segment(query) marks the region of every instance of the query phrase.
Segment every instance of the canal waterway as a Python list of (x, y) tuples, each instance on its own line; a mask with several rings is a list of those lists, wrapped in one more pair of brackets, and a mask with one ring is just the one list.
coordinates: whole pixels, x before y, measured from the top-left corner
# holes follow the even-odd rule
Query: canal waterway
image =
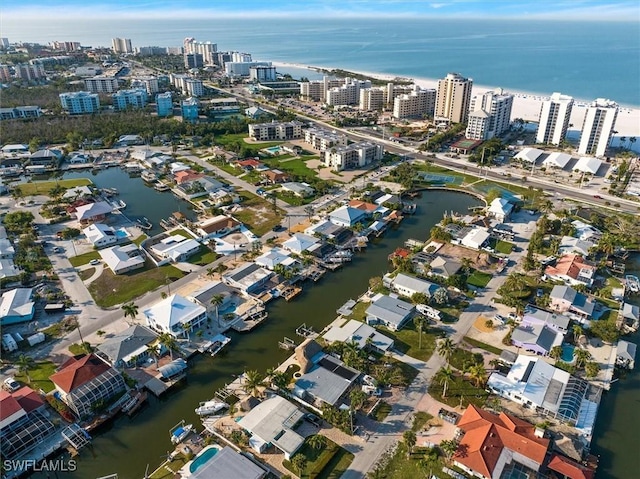
[[(319, 331), (336, 317), (336, 310), (348, 299), (357, 297), (367, 288), (369, 277), (381, 275), (387, 271), (387, 256), (408, 238), (426, 238), (432, 226), (441, 219), (445, 210), (466, 213), (469, 207), (481, 204), (477, 199), (469, 195), (451, 192), (426, 192), (415, 200), (418, 205), (417, 214), (404, 220), (399, 228), (387, 231), (384, 236), (370, 245), (366, 252), (356, 255), (352, 264), (334, 273), (329, 273), (316, 284), (309, 284), (301, 295), (289, 303), (280, 299), (268, 304), (269, 316), (267, 321), (249, 334), (231, 334), (232, 341), (222, 354), (213, 358), (201, 356), (191, 361), (186, 383), (178, 389), (169, 392), (160, 399), (150, 398), (150, 403), (133, 418), (122, 417), (96, 432), (91, 448), (84, 449), (78, 459), (78, 471), (63, 473), (64, 478), (91, 479), (118, 472), (119, 479), (139, 479), (143, 477), (147, 463), (152, 471), (163, 461), (171, 447), (168, 430), (182, 419), (201, 427), (194, 410), (199, 402), (213, 397), (215, 391), (246, 370), (256, 369), (263, 371), (284, 361), (290, 354), (278, 348), (278, 342), (285, 336), (298, 339), (295, 334), (295, 328), (304, 323)], [(151, 213), (142, 207), (140, 213), (153, 221)], [(105, 173), (100, 173), (94, 182), (100, 186), (107, 186), (97, 180)], [(124, 199), (126, 181), (119, 188)], [(47, 475), (37, 474), (33, 477), (43, 478)], [(152, 202), (144, 206), (151, 209)]]

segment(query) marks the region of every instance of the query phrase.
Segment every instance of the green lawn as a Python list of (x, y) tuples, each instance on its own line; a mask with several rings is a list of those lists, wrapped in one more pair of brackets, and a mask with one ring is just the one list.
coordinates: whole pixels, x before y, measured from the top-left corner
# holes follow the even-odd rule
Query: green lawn
[(422, 333), (422, 346), (420, 349), (420, 341), (419, 334), (414, 325), (412, 322), (405, 326), (401, 331), (392, 331), (383, 327), (379, 328), (382, 333), (394, 340), (394, 348), (401, 352), (419, 360), (426, 361), (431, 357), (436, 347), (436, 341), (442, 334), (441, 330), (434, 328), (427, 328)]
[(75, 267), (87, 264), (94, 259), (100, 259), (101, 257), (98, 251), (90, 251), (90, 252), (69, 258), (69, 262)]
[(371, 303), (362, 302), (358, 302), (352, 309), (352, 313), (346, 318), (350, 319), (354, 319), (363, 322), (365, 321), (366, 315), (365, 313)]
[(284, 161), (277, 165), (277, 169), (299, 177), (299, 179), (305, 180), (310, 180), (314, 179), (317, 175), (317, 171), (309, 168), (306, 164), (304, 160), (300, 158), (296, 158), (296, 159)]
[(345, 472), (352, 461), (354, 456), (349, 452), (342, 448), (332, 441), (325, 437), (325, 445), (321, 448), (314, 448), (309, 445), (310, 436), (305, 439), (305, 441), (294, 457), (300, 454), (306, 458), (307, 464), (302, 474), (298, 474), (298, 472), (292, 465), (290, 461), (283, 461), (284, 467), (298, 475), (301, 479), (322, 478), (326, 479), (333, 478), (338, 478)]
[(26, 374), (18, 373), (14, 377), (19, 381), (28, 384), (33, 389), (37, 391), (41, 389), (46, 392), (50, 392), (55, 388), (53, 384), (48, 378), (56, 371), (57, 367), (52, 361), (44, 361), (42, 362), (36, 362), (33, 369), (29, 370), (30, 382), (27, 378)]
[(194, 239), (192, 235), (185, 230), (181, 228), (174, 230), (169, 233), (171, 235), (181, 235), (186, 238), (189, 239)]
[(485, 273), (477, 270), (473, 270), (472, 274), (468, 276), (467, 280), (467, 284), (477, 287), (484, 288), (492, 278), (492, 275), (489, 273)]
[(101, 276), (91, 283), (89, 290), (97, 304), (102, 307), (110, 307), (133, 300), (147, 292), (176, 280), (182, 277), (184, 273), (171, 265), (166, 265), (158, 268), (151, 265), (150, 261), (147, 261), (144, 268), (122, 275), (115, 275), (109, 270), (105, 268)]
[(463, 370), (467, 366), (474, 364), (482, 363), (483, 361), (482, 354), (478, 353), (473, 353), (467, 350), (460, 348), (455, 348), (453, 353), (450, 359), (450, 365), (459, 370)]
[(391, 411), (391, 405), (383, 401), (381, 401), (372, 413), (372, 417), (377, 421), (382, 422), (387, 416)]
[(210, 162), (213, 166), (230, 174), (234, 176), (239, 176), (245, 172), (244, 169), (235, 167), (230, 164), (222, 162), (218, 162), (216, 163)]
[(89, 268), (78, 272), (78, 274), (81, 280), (85, 281), (91, 277), (95, 272), (97, 268), (91, 267)]
[(417, 432), (421, 430), (427, 422), (433, 418), (433, 416), (426, 412), (422, 411), (417, 411), (414, 415), (413, 423), (411, 429), (412, 431)]
[(199, 252), (188, 258), (188, 263), (196, 264), (200, 266), (204, 266), (211, 263), (217, 259), (218, 255), (213, 251), (212, 251), (206, 246), (202, 245)]
[(132, 242), (138, 246), (146, 239), (148, 238), (148, 235), (144, 234), (142, 234), (142, 235), (134, 239), (133, 240)]
[(487, 344), (469, 337), (464, 336), (463, 340), (470, 345), (484, 350), (492, 353), (497, 355), (501, 354), (503, 350), (494, 346)]
[(244, 139), (248, 137), (248, 133), (240, 133), (236, 134), (227, 134), (215, 137), (215, 143), (221, 146), (226, 147), (230, 145), (234, 144), (238, 142), (242, 142), (244, 147), (250, 150), (252, 154), (257, 155), (258, 151), (263, 149), (282, 144), (283, 142), (279, 141), (275, 142), (269, 142), (247, 143)]
[(56, 184), (67, 189), (79, 186), (84, 186), (93, 184), (91, 180), (87, 178), (77, 178), (75, 179), (62, 179), (55, 181), (40, 181), (24, 183), (19, 184), (20, 189), (24, 196), (43, 195), (49, 195), (50, 190), (54, 188)]
[(429, 450), (424, 448), (414, 448), (414, 453), (408, 457), (406, 447), (404, 443), (400, 442), (394, 454), (386, 461), (382, 461), (378, 467), (371, 473), (369, 477), (376, 477), (388, 479), (401, 479), (431, 477), (427, 474), (430, 473), (435, 477), (448, 479), (451, 477), (441, 471), (446, 464), (443, 457), (438, 454), (429, 454)]
[(509, 242), (501, 240), (498, 240), (496, 243), (495, 249), (498, 253), (505, 254), (507, 255), (511, 253), (513, 249), (513, 244)]
[(274, 192), (277, 198), (283, 201), (292, 206), (298, 206), (305, 205), (310, 203), (314, 200), (314, 196), (310, 196), (305, 198), (303, 198), (293, 193), (281, 190), (277, 190), (279, 191)]
[(490, 394), (482, 388), (477, 387), (467, 379), (460, 375), (455, 375), (454, 380), (449, 382), (446, 393), (446, 397), (442, 397), (443, 390), (443, 386), (436, 378), (430, 385), (428, 391), (436, 400), (444, 403), (452, 407), (456, 407), (461, 405), (466, 408), (469, 404), (473, 404), (478, 407), (482, 408)]

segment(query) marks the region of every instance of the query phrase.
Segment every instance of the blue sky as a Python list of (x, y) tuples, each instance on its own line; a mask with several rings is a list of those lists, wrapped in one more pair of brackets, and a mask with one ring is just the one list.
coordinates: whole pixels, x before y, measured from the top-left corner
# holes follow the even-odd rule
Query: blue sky
[(258, 0), (108, 0), (50, 0), (46, 1), (22, 0), (18, 2), (4, 2), (1, 13), (1, 22), (9, 22), (16, 19), (70, 17), (84, 18), (109, 16), (110, 18), (161, 17), (169, 18), (242, 17), (308, 16), (312, 11), (314, 17), (387, 16), (476, 17), (540, 18), (640, 21), (640, 3), (636, 0), (435, 0), (274, 0), (270, 1)]

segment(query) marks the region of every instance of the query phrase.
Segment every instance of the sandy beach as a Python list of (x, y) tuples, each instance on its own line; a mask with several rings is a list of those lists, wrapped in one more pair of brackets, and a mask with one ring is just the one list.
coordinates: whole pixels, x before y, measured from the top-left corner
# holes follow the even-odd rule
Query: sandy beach
[[(497, 91), (501, 89), (506, 93), (514, 94), (514, 100), (512, 112), (512, 119), (521, 118), (526, 121), (537, 123), (542, 103), (547, 97), (539, 94), (514, 90), (504, 87), (495, 87), (473, 84), (473, 94), (480, 94), (487, 91)], [(621, 105), (615, 125), (617, 133), (613, 142), (614, 146), (618, 144), (621, 137), (640, 137), (640, 109)], [(593, 99), (589, 100), (575, 99), (570, 122), (573, 126), (570, 130), (570, 136), (575, 137), (582, 127), (587, 107)], [(313, 66), (300, 64), (280, 62), (272, 62), (277, 67), (289, 67), (316, 71), (322, 69), (333, 69), (326, 66)], [(406, 78), (401, 75), (383, 74), (358, 70), (350, 70), (355, 73), (383, 80), (391, 81), (397, 77)], [(411, 78), (416, 84), (423, 88), (437, 88), (437, 79), (421, 78)], [(640, 141), (633, 145), (636, 151), (640, 151)], [(570, 95), (570, 91), (561, 93)]]

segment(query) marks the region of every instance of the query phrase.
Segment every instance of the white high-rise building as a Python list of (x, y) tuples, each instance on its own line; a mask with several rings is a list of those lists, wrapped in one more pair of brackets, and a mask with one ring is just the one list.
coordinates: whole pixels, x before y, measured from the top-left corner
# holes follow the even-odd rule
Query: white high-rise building
[(131, 109), (143, 108), (146, 104), (148, 99), (148, 95), (145, 89), (140, 88), (138, 89), (120, 90), (113, 94), (112, 95), (112, 103), (115, 110), (120, 111)]
[(467, 119), (473, 83), (472, 79), (465, 78), (457, 73), (449, 73), (445, 78), (438, 81), (438, 86), (436, 99), (435, 112), (434, 116), (436, 120), (445, 121), (453, 123), (466, 123)]
[(536, 139), (536, 143), (559, 145), (565, 138), (568, 127), (574, 101), (572, 97), (554, 92), (549, 99), (543, 102), (539, 119), (539, 124)]
[(511, 113), (513, 102), (513, 95), (498, 93), (490, 91), (473, 97), (470, 104), (470, 111), (467, 123), (467, 128), (465, 134), (466, 138), (477, 140), (486, 140), (498, 136), (509, 129)]
[(578, 153), (584, 155), (592, 155), (600, 157), (604, 156), (607, 148), (610, 143), (614, 128), (618, 112), (618, 105), (613, 101), (606, 99), (597, 99), (588, 107), (582, 128), (579, 146)]
[(202, 80), (192, 78), (188, 78), (184, 83), (185, 85), (185, 89), (184, 93), (192, 97), (199, 97), (204, 95), (204, 89)]
[(395, 119), (414, 118), (419, 118), (425, 116), (433, 116), (434, 112), (437, 93), (435, 89), (422, 89), (417, 85), (414, 90), (407, 94), (403, 94), (396, 97), (393, 101), (394, 106), (393, 111), (393, 115)]
[(331, 106), (346, 105), (353, 105), (359, 103), (360, 95), (360, 90), (364, 88), (371, 88), (371, 80), (357, 80), (350, 78), (345, 78), (345, 84), (339, 87), (329, 89), (326, 94), (326, 104)]
[(204, 65), (210, 66), (215, 64), (215, 59), (217, 52), (217, 44), (210, 42), (197, 42), (194, 38), (185, 38), (183, 45), (183, 51), (184, 55), (201, 55), (202, 61)]
[(322, 80), (318, 81), (302, 82), (300, 85), (300, 93), (303, 100), (324, 101), (326, 98), (327, 91), (332, 88), (339, 87), (345, 84), (345, 79), (330, 79), (326, 75)]
[(323, 161), (325, 165), (337, 171), (341, 171), (347, 169), (361, 168), (375, 161), (382, 159), (384, 152), (383, 146), (375, 143), (367, 142), (359, 142), (345, 146), (337, 147), (325, 152)]
[(131, 39), (121, 38), (112, 38), (112, 48), (115, 54), (124, 54), (133, 53), (133, 47), (132, 49)]
[(365, 88), (360, 90), (359, 105), (359, 109), (367, 111), (375, 111), (382, 110), (386, 102), (386, 90), (382, 88)]

